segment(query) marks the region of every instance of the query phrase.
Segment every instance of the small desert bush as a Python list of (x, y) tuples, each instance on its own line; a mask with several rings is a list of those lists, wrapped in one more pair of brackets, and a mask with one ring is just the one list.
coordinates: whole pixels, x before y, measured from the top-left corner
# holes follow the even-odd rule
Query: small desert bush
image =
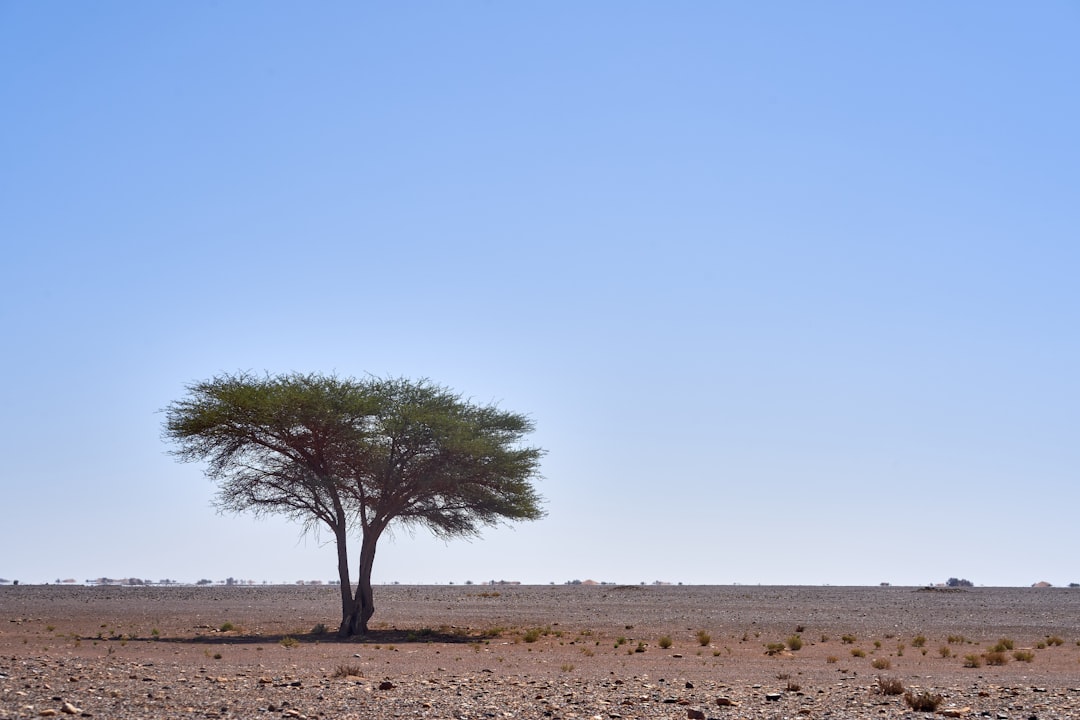
[(859, 648), (852, 648), (851, 651), (851, 655), (854, 657), (862, 658), (866, 656), (865, 651)]
[(799, 651), (803, 646), (803, 641), (800, 635), (796, 634), (787, 638), (786, 643), (789, 649), (793, 651)]
[(280, 645), (287, 648), (291, 648), (299, 645), (299, 641), (295, 638), (291, 636), (284, 636), (279, 642)]
[(627, 638), (622, 636), (620, 636), (616, 639), (615, 643), (615, 647), (617, 648), (627, 642)]
[(949, 658), (951, 655), (951, 649), (948, 645), (944, 645), (939, 648), (939, 653), (942, 658)]
[(1018, 650), (1013, 653), (1014, 659), (1021, 662), (1031, 662), (1034, 658), (1034, 653), (1030, 651)]
[(1064, 644), (1064, 640), (1058, 636), (1054, 635), (1055, 636), (1047, 636), (1046, 643), (1051, 646), (1060, 646)]
[(1003, 653), (1014, 649), (1014, 641), (1008, 638), (1002, 638), (991, 648), (991, 652), (996, 652)]
[(910, 708), (917, 712), (935, 712), (937, 708), (941, 703), (944, 698), (940, 695), (924, 691), (917, 694), (910, 692), (905, 693), (904, 697), (905, 701)]
[(883, 646), (882, 645), (881, 641), (877, 640), (876, 639), (873, 643), (875, 649), (879, 649)]
[(1009, 657), (1006, 653), (1002, 651), (993, 650), (986, 653), (984, 657), (985, 661), (988, 666), (1002, 666), (1007, 664)]
[(591, 657), (595, 656), (595, 651), (590, 648), (586, 647), (582, 649), (582, 654), (587, 657)]
[(801, 685), (797, 681), (793, 680), (788, 680), (785, 687), (786, 691), (791, 692), (799, 692), (801, 689)]
[(709, 645), (711, 641), (711, 637), (709, 633), (704, 630), (699, 630), (696, 634), (696, 639), (700, 646), (705, 647)]
[(786, 646), (782, 643), (776, 642), (778, 643), (768, 643), (766, 646), (766, 651), (768, 655), (774, 655), (778, 654), (784, 650)]
[(847, 644), (851, 644), (855, 643), (857, 639), (855, 635), (849, 634), (845, 634), (841, 636), (842, 643)]
[(838, 657), (834, 655), (830, 655), (826, 657), (826, 662), (829, 664), (834, 664), (838, 662)]
[(236, 627), (233, 623), (229, 622), (224, 622), (218, 629), (222, 632), (227, 632), (232, 631), (236, 629)]
[(967, 639), (962, 635), (948, 635), (947, 640), (948, 644), (963, 644)]
[(668, 649), (672, 647), (673, 642), (671, 637), (666, 635), (659, 638), (658, 643), (659, 647), (663, 649)]
[(921, 634), (913, 638), (911, 643), (913, 647), (920, 648), (924, 647), (926, 643), (926, 637)]
[(538, 628), (534, 628), (527, 630), (523, 637), (524, 642), (529, 643), (533, 643), (537, 641), (540, 637), (542, 633), (542, 630)]
[(976, 654), (969, 654), (964, 656), (964, 661), (963, 666), (969, 668), (979, 668), (982, 664), (982, 660), (980, 656)]
[(363, 677), (363, 672), (359, 666), (347, 664), (339, 664), (336, 668), (332, 676), (333, 678), (359, 677)]
[(874, 669), (881, 670), (886, 670), (891, 667), (891, 663), (889, 659), (884, 657), (880, 657), (872, 660), (871, 665)]
[(560, 666), (560, 669), (564, 672), (570, 672), (574, 670), (575, 666), (570, 663), (565, 663)]
[(645, 642), (639, 641), (636, 647), (633, 652), (636, 653), (644, 653), (646, 649)]
[(902, 682), (899, 678), (878, 676), (877, 681), (876, 692), (883, 695), (901, 695), (904, 691), (904, 687)]

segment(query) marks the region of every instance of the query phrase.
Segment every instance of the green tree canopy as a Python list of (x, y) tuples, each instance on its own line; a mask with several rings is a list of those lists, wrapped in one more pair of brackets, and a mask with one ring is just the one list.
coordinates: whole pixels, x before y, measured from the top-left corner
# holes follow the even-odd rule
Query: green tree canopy
[[(217, 506), (224, 511), (282, 514), (303, 524), (306, 529), (327, 528), (336, 540), (342, 607), (341, 636), (366, 632), (374, 608), (370, 578), (377, 540), (393, 524), (428, 527), (438, 537), (477, 536), (484, 527), (511, 520), (532, 520), (542, 517), (541, 500), (531, 483), (538, 478), (542, 449), (521, 444), (534, 427), (526, 416), (467, 401), (450, 390), (426, 380), (367, 378), (359, 380), (316, 374), (256, 375), (238, 372), (188, 386), (188, 395), (165, 408), (164, 434), (180, 461), (206, 461), (206, 474), (218, 483)], [(357, 534), (360, 540), (358, 582), (354, 594), (350, 574), (348, 539)]]

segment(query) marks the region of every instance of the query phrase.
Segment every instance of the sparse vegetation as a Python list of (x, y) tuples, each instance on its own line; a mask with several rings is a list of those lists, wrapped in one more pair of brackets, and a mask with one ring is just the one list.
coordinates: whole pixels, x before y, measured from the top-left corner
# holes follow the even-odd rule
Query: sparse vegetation
[(834, 655), (830, 655), (826, 657), (826, 662), (829, 664), (834, 664), (838, 662), (838, 657)]
[(926, 638), (923, 634), (919, 634), (913, 638), (911, 643), (913, 647), (920, 648), (924, 647), (926, 643)]
[(668, 649), (672, 647), (673, 642), (670, 636), (665, 635), (659, 638), (658, 642), (658, 646), (662, 649)]
[(927, 691), (923, 691), (916, 694), (909, 692), (905, 693), (904, 698), (907, 705), (913, 710), (917, 712), (935, 712), (943, 700), (943, 697), (939, 694), (934, 694)]
[(1004, 651), (992, 650), (985, 654), (984, 658), (987, 665), (990, 666), (1002, 666), (1008, 663), (1009, 657)]
[(280, 645), (286, 648), (291, 648), (299, 645), (299, 641), (295, 638), (291, 636), (284, 636), (279, 642)]
[(529, 643), (534, 643), (540, 638), (543, 631), (539, 628), (534, 628), (527, 630), (523, 637), (524, 642)]
[(852, 634), (845, 634), (841, 636), (841, 640), (843, 644), (853, 644), (857, 641), (857, 637)]
[(967, 668), (978, 668), (982, 666), (982, 658), (977, 654), (966, 654), (964, 658), (963, 666)]
[(696, 639), (700, 646), (707, 647), (711, 642), (711, 637), (709, 633), (704, 630), (699, 630), (696, 634)]
[(1052, 646), (1060, 646), (1064, 644), (1064, 641), (1061, 637), (1054, 635), (1046, 637), (1046, 641), (1047, 645)]
[(796, 634), (787, 638), (786, 643), (788, 648), (793, 651), (799, 651), (803, 646), (803, 641), (800, 635)]
[(991, 652), (1004, 652), (1014, 650), (1014, 640), (1007, 638), (1002, 638), (991, 648)]
[(798, 692), (802, 690), (801, 685), (797, 681), (793, 680), (788, 680), (785, 687), (786, 691), (791, 692)]
[(768, 643), (766, 646), (766, 654), (771, 655), (775, 655), (781, 653), (786, 647), (785, 643), (776, 642), (774, 643)]
[(875, 669), (880, 670), (886, 670), (890, 669), (891, 665), (891, 661), (887, 658), (883, 657), (874, 658), (871, 662), (871, 666)]
[(850, 650), (853, 657), (862, 658), (866, 656), (866, 652), (859, 648), (854, 648)]
[(966, 642), (966, 638), (962, 635), (957, 635), (949, 634), (946, 641), (950, 644), (962, 644)]
[(1022, 650), (1018, 650), (1013, 653), (1013, 658), (1018, 661), (1023, 662), (1031, 662), (1034, 658), (1034, 652)]
[(949, 658), (951, 655), (951, 648), (947, 645), (942, 645), (939, 649), (939, 653), (942, 658)]
[(328, 627), (324, 623), (320, 622), (313, 626), (311, 630), (311, 635), (325, 635), (328, 631)]
[(233, 623), (226, 621), (219, 626), (219, 632), (228, 632), (233, 631), (237, 628)]

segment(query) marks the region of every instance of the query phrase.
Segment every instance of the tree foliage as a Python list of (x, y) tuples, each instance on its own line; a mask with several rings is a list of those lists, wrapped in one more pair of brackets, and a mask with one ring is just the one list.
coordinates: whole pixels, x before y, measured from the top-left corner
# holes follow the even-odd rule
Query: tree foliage
[[(180, 461), (205, 461), (207, 475), (218, 483), (217, 506), (224, 511), (286, 515), (310, 529), (325, 528), (335, 535), (342, 596), (342, 635), (364, 632), (374, 610), (370, 581), (377, 540), (390, 525), (421, 526), (444, 538), (478, 535), (483, 528), (507, 520), (530, 520), (542, 517), (541, 500), (531, 482), (537, 478), (542, 449), (521, 444), (534, 427), (526, 416), (467, 401), (450, 390), (426, 380), (372, 377), (359, 380), (316, 374), (255, 375), (225, 374), (189, 386), (187, 395), (165, 408), (164, 434)], [(356, 593), (351, 590), (348, 539), (358, 534), (361, 542)]]

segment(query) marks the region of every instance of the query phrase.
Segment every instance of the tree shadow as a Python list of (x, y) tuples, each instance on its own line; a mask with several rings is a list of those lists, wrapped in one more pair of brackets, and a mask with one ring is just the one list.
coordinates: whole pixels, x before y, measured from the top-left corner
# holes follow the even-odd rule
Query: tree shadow
[(297, 633), (274, 633), (262, 634), (239, 632), (215, 632), (208, 634), (198, 633), (193, 636), (161, 636), (150, 638), (128, 638), (132, 640), (142, 640), (155, 642), (200, 645), (246, 645), (281, 644), (286, 646), (297, 644), (389, 645), (422, 644), (467, 644), (487, 641), (501, 636), (501, 630), (482, 630), (471, 628), (433, 629), (429, 628), (415, 629), (384, 628), (369, 630), (368, 634), (342, 638), (332, 631)]

